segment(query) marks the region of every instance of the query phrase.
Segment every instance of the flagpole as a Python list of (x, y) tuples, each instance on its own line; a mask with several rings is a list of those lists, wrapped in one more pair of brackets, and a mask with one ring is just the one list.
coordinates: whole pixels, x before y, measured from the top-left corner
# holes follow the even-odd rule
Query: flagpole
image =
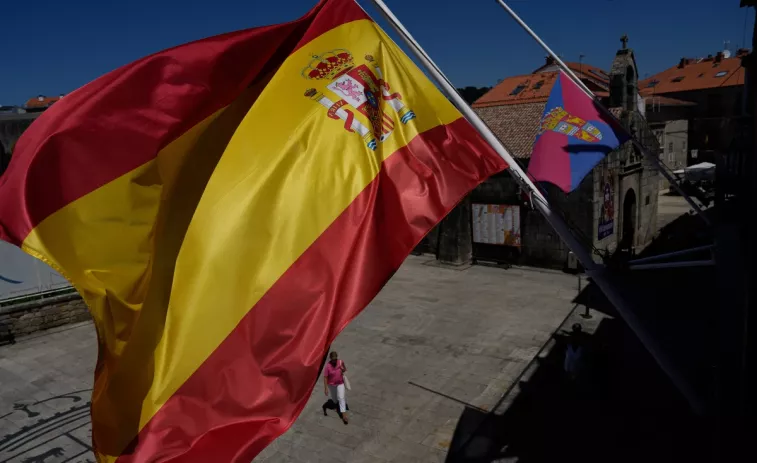
[[(596, 96), (580, 79), (534, 31), (516, 14), (514, 10), (507, 5), (504, 0), (496, 0), (525, 31), (552, 57), (559, 66), (586, 95), (595, 100), (596, 104), (603, 113), (613, 119), (616, 119), (614, 115), (598, 101)], [(644, 155), (648, 160), (652, 162), (658, 167), (658, 171), (663, 175), (670, 184), (688, 203), (705, 222), (710, 227), (712, 223), (702, 210), (691, 197), (683, 191), (677, 181), (658, 157), (652, 153), (631, 134), (631, 141)]]
[(703, 409), (701, 401), (654, 338), (646, 329), (608, 279), (605, 267), (594, 262), (592, 254), (574, 235), (562, 217), (552, 211), (546, 199), (499, 140), (460, 95), (452, 84), (399, 20), (382, 0), (369, 0), (399, 35), (431, 77), (441, 88), (444, 93), (487, 142), (509, 165), (507, 171), (522, 188), (531, 193), (533, 204), (580, 261), (588, 275), (595, 281), (624, 320), (657, 362), (687, 399), (694, 410), (701, 413)]

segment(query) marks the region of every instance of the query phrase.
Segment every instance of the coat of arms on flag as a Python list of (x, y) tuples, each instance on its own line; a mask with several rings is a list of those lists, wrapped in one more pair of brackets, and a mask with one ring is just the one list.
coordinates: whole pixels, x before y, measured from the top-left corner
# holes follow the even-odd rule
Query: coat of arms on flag
[(602, 132), (594, 125), (579, 117), (570, 114), (562, 107), (558, 106), (545, 113), (542, 119), (539, 134), (547, 130), (551, 130), (555, 132), (574, 137), (586, 142), (593, 143), (600, 141), (603, 137)]
[[(338, 98), (335, 102), (322, 91), (311, 88), (306, 91), (305, 95), (328, 109), (328, 117), (338, 120), (343, 120), (346, 131), (358, 133), (370, 149), (374, 150), (391, 135), (395, 127), (395, 120), (383, 111), (386, 105), (390, 106), (397, 114), (402, 124), (407, 124), (416, 117), (415, 113), (403, 103), (401, 94), (391, 92), (390, 86), (383, 78), (383, 73), (372, 55), (365, 55), (366, 64), (355, 65), (354, 57), (348, 50), (338, 49), (314, 56), (310, 63), (302, 71), (302, 76), (309, 80), (318, 80), (330, 82), (323, 88)], [(367, 118), (368, 126), (355, 118), (355, 111)]]
[(536, 181), (550, 182), (566, 192), (574, 191), (588, 173), (611, 152), (628, 140), (630, 136), (618, 123), (600, 109), (597, 103), (589, 97), (568, 77), (560, 72), (548, 98), (536, 136), (528, 169), (530, 176)]

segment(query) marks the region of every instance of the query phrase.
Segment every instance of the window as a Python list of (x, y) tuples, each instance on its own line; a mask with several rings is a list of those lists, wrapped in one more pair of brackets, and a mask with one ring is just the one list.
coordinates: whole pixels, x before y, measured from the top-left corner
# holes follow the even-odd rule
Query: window
[(533, 89), (536, 90), (540, 89), (543, 85), (544, 84), (544, 80), (540, 80), (534, 85)]
[(717, 73), (716, 72), (715, 77), (723, 77), (728, 74), (728, 71), (721, 71)]
[(698, 76), (698, 78), (700, 78), (704, 76), (705, 74), (704, 73), (700, 73)]
[(677, 76), (670, 81), (673, 82), (680, 82), (684, 80), (685, 76)]
[(659, 81), (655, 79), (655, 80), (650, 81), (647, 86), (647, 88), (651, 88), (657, 86), (655, 85), (659, 84)]
[(518, 85), (510, 94), (511, 95), (517, 95), (523, 91), (526, 87), (525, 85), (521, 84), (522, 85)]
[(648, 194), (645, 199), (645, 205), (649, 205), (650, 203), (650, 197)]
[(668, 146), (668, 152), (672, 152), (673, 150), (673, 142), (670, 142)]

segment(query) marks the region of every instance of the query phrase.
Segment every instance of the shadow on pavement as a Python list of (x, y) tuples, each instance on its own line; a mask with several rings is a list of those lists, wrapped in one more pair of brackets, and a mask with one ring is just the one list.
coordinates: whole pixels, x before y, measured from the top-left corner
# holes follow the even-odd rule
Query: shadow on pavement
[(686, 403), (633, 334), (619, 320), (608, 318), (602, 320), (593, 335), (587, 335), (584, 342), (587, 352), (582, 372), (575, 381), (568, 378), (563, 369), (567, 336), (555, 335), (556, 346), (542, 359), (527, 382), (522, 382), (515, 398), (504, 414), (486, 413), (468, 407), (460, 417), (446, 462), (451, 463), (470, 463), (502, 461), (535, 462), (633, 462), (708, 461), (711, 454), (703, 423), (690, 412)]

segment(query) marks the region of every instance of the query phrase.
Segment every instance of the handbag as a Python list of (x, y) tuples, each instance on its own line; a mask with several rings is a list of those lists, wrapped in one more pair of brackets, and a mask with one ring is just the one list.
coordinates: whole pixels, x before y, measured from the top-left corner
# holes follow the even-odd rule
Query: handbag
[[(347, 376), (344, 372), (342, 369), (342, 371), (343, 383), (346, 389), (347, 390), (351, 390), (351, 386)], [(339, 367), (341, 368), (345, 367), (344, 366), (342, 361), (340, 361)]]

